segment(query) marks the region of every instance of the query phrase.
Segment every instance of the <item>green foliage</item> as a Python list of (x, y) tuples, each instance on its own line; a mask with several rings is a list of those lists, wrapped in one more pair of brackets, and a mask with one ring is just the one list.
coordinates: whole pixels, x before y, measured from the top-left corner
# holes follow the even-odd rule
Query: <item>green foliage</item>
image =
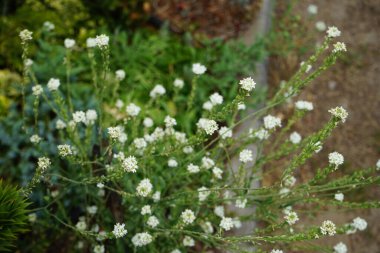
[(27, 231), (27, 208), (29, 204), (25, 198), (21, 194), (20, 190), (6, 182), (0, 179), (0, 252), (9, 251), (14, 247), (14, 243), (20, 233)]

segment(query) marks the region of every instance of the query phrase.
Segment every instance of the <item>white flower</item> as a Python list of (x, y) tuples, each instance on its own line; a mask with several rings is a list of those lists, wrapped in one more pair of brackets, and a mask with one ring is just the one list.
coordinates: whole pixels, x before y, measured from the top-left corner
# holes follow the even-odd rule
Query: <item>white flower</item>
[(151, 206), (150, 205), (146, 205), (142, 207), (141, 211), (141, 215), (151, 214)]
[(341, 42), (338, 42), (334, 44), (333, 47), (334, 47), (332, 51), (333, 52), (335, 53), (340, 52), (346, 52), (347, 50), (345, 43)]
[(207, 187), (201, 187), (199, 188), (198, 189), (198, 197), (200, 202), (205, 201), (210, 194), (211, 193), (208, 189)]
[(323, 235), (327, 235), (331, 236), (335, 235), (336, 231), (336, 227), (334, 223), (332, 221), (328, 220), (324, 221), (323, 220), (322, 226), (320, 228), (321, 232)]
[(174, 168), (172, 167), (177, 167), (178, 166), (178, 162), (174, 159), (169, 159), (168, 162), (168, 166)]
[(293, 132), (290, 136), (290, 140), (293, 144), (297, 144), (300, 143), (302, 139), (301, 135), (297, 132)]
[(234, 223), (232, 218), (228, 217), (223, 217), (220, 223), (220, 227), (226, 231), (228, 231), (234, 227)]
[(64, 40), (64, 46), (68, 49), (73, 48), (76, 43), (75, 40), (67, 38)]
[(20, 37), (23, 43), (25, 43), (27, 41), (32, 40), (32, 34), (34, 33), (26, 29), (25, 29), (23, 30), (19, 33), (19, 37)]
[(165, 94), (166, 92), (165, 88), (160, 84), (158, 84), (151, 90), (150, 95), (150, 97), (154, 99), (155, 98), (159, 96), (161, 96)]
[(183, 148), (183, 151), (185, 154), (189, 154), (193, 152), (193, 148), (191, 146), (187, 146)]
[(275, 249), (271, 249), (273, 250), (269, 253), (283, 253), (283, 251), (281, 250)]
[(342, 193), (336, 193), (334, 196), (334, 198), (338, 201), (343, 201), (344, 199), (344, 194)]
[(52, 78), (48, 81), (47, 86), (50, 91), (56, 91), (60, 85), (60, 80), (58, 79)]
[(123, 144), (124, 143), (127, 141), (128, 137), (126, 133), (122, 132), (118, 139), (119, 142)]
[(120, 238), (125, 236), (127, 234), (127, 230), (125, 228), (125, 224), (116, 223), (114, 226), (114, 228), (112, 232), (116, 238)]
[(138, 170), (137, 160), (134, 156), (130, 156), (126, 158), (122, 161), (122, 167), (125, 172), (129, 172), (136, 173), (137, 168)]
[(239, 159), (242, 163), (246, 163), (254, 160), (253, 159), (252, 151), (247, 149), (245, 149), (241, 151), (239, 155)]
[(143, 197), (147, 197), (151, 192), (153, 187), (149, 179), (143, 179), (138, 185), (136, 189), (137, 193), (135, 193), (139, 196)]
[(136, 138), (133, 142), (134, 146), (138, 149), (145, 149), (147, 147), (147, 143), (144, 138)]
[(203, 65), (199, 63), (196, 63), (192, 65), (192, 72), (197, 75), (201, 75), (205, 73), (207, 70), (207, 68)]
[(104, 253), (105, 252), (105, 248), (104, 245), (97, 245), (93, 248), (93, 252), (96, 253)]
[(109, 37), (106, 35), (103, 34), (101, 35), (96, 36), (95, 41), (97, 46), (102, 49), (108, 47), (109, 41)]
[(311, 102), (305, 101), (299, 100), (301, 101), (297, 101), (295, 104), (296, 109), (309, 111), (313, 110), (313, 104)]
[(193, 211), (189, 209), (187, 209), (181, 213), (181, 220), (182, 220), (184, 224), (188, 225), (192, 223), (193, 223), (196, 218)]
[(341, 32), (337, 27), (333, 26), (332, 27), (328, 27), (327, 33), (328, 37), (332, 38), (337, 37), (339, 37), (341, 34)]
[(224, 210), (224, 206), (216, 206), (214, 209), (214, 211), (215, 215), (216, 215), (222, 218), (223, 216), (224, 218), (224, 212), (225, 214)]
[(86, 209), (89, 214), (93, 215), (97, 213), (98, 207), (95, 205), (91, 205), (93, 206), (87, 206), (87, 207)]
[(32, 213), (28, 215), (28, 221), (32, 223), (36, 221), (37, 220), (37, 216), (36, 213)]
[(120, 81), (124, 79), (126, 75), (125, 71), (121, 69), (117, 70), (116, 73), (115, 71), (116, 79)]
[(175, 119), (169, 116), (166, 116), (164, 120), (165, 126), (167, 128), (171, 128), (176, 125), (177, 125), (177, 123)]
[(102, 183), (97, 183), (97, 187), (101, 189), (104, 188), (104, 184)]
[(321, 21), (317, 21), (315, 24), (316, 29), (319, 31), (321, 31), (321, 32), (326, 30), (326, 26), (325, 22)]
[(284, 218), (289, 225), (294, 225), (299, 219), (297, 213), (293, 211), (291, 211), (287, 213)]
[(256, 133), (255, 131), (254, 137), (258, 138), (260, 140), (264, 140), (269, 138), (269, 132), (265, 129), (262, 129), (258, 130)]
[(81, 220), (77, 222), (76, 225), (75, 225), (78, 230), (82, 231), (86, 230), (87, 226), (86, 222), (83, 220)]
[(86, 47), (88, 48), (92, 48), (96, 46), (97, 44), (97, 43), (95, 38), (87, 38), (86, 41)]
[(238, 102), (238, 110), (245, 110), (246, 109), (246, 105), (245, 104), (240, 102), (239, 104)]
[(59, 156), (64, 157), (68, 156), (73, 154), (73, 151), (71, 146), (67, 144), (63, 144), (65, 145), (59, 145), (57, 146), (58, 150), (58, 152)]
[(222, 179), (222, 176), (223, 172), (220, 168), (216, 167), (215, 166), (212, 170), (214, 176), (218, 179)]
[(66, 124), (61, 120), (59, 118), (56, 122), (56, 129), (60, 130), (65, 128), (66, 126)]
[(39, 135), (35, 134), (36, 135), (32, 135), (30, 138), (30, 141), (35, 144), (39, 143), (42, 139)]
[(343, 164), (344, 160), (343, 154), (342, 156), (341, 154), (337, 152), (333, 152), (328, 155), (329, 163), (336, 166), (336, 167), (342, 164)]
[(218, 132), (222, 139), (231, 138), (232, 136), (232, 130), (227, 127), (224, 126), (220, 128)]
[(207, 169), (208, 169), (212, 168), (215, 164), (215, 163), (211, 158), (207, 157), (203, 157), (201, 163), (202, 161), (202, 163), (201, 167)]
[(159, 221), (156, 216), (150, 216), (147, 221), (148, 226), (151, 226), (149, 227), (154, 228), (158, 226), (159, 225)]
[(201, 222), (200, 225), (204, 232), (208, 234), (212, 234), (214, 231), (214, 229), (211, 222), (207, 221), (205, 222)]
[(247, 201), (247, 199), (238, 198), (235, 202), (235, 206), (238, 208), (242, 208), (242, 209), (246, 207)]
[(185, 236), (183, 240), (183, 245), (186, 247), (191, 247), (195, 246), (195, 242), (191, 237), (187, 236)]
[(39, 168), (44, 171), (45, 170), (50, 167), (51, 163), (49, 158), (45, 157), (40, 157), (38, 160), (38, 168)]
[(77, 111), (73, 113), (73, 119), (75, 123), (79, 123), (81, 122), (85, 123), (86, 121), (86, 116), (85, 112), (81, 111)]
[(357, 229), (361, 231), (365, 230), (367, 228), (367, 224), (366, 220), (363, 219), (359, 217), (358, 217), (354, 219), (352, 225), (355, 229)]
[(334, 253), (347, 253), (348, 250), (346, 245), (342, 242), (340, 242), (334, 246)]
[(256, 84), (254, 80), (250, 77), (247, 78), (241, 79), (239, 83), (242, 89), (249, 92), (253, 90), (255, 88)]
[(130, 103), (126, 108), (126, 112), (127, 112), (129, 116), (134, 117), (138, 115), (140, 113), (141, 109), (141, 108), (133, 103)]
[(182, 252), (178, 249), (175, 249), (170, 252), (171, 253), (180, 253)]
[(206, 133), (206, 134), (211, 135), (216, 131), (218, 130), (218, 124), (213, 120), (202, 118), (198, 120), (197, 126), (199, 129), (203, 129)]
[(346, 110), (342, 107), (335, 107), (337, 108), (333, 108), (328, 111), (329, 112), (335, 117), (339, 118), (343, 123), (345, 122), (347, 117), (348, 117), (348, 114)]
[(284, 185), (288, 187), (289, 187), (293, 186), (296, 182), (296, 178), (294, 176), (290, 176), (290, 175), (286, 177), (285, 177), (284, 181)]
[(161, 192), (160, 191), (156, 191), (152, 196), (153, 201), (156, 202), (160, 201), (161, 197)]
[(34, 61), (33, 63), (33, 60), (32, 60), (28, 58), (29, 59), (26, 59), (24, 63), (26, 65), (24, 66), (31, 67), (29, 66), (33, 65)]
[(146, 245), (152, 242), (153, 241), (153, 237), (148, 233), (146, 232), (142, 232), (144, 233), (137, 233), (137, 234), (133, 236), (132, 241), (133, 245), (137, 247), (141, 247)]
[(200, 171), (199, 166), (195, 165), (191, 163), (187, 166), (187, 171), (190, 173), (198, 173)]
[(45, 21), (43, 24), (43, 28), (47, 30), (47, 31), (51, 31), (55, 29), (55, 25), (53, 23), (49, 21)]
[(281, 127), (281, 119), (273, 116), (272, 115), (269, 115), (265, 116), (263, 120), (264, 120), (264, 127), (267, 129), (273, 129), (277, 127)]
[(279, 192), (280, 196), (283, 197), (289, 194), (290, 193), (290, 189), (286, 188), (281, 188)]
[(173, 83), (174, 86), (180, 89), (182, 89), (184, 85), (184, 81), (182, 79), (176, 78)]
[(214, 105), (219, 105), (223, 103), (223, 96), (222, 96), (217, 92), (213, 93), (209, 98), (210, 98), (210, 102)]
[(235, 218), (233, 219), (234, 227), (238, 229), (242, 227), (242, 223), (241, 222), (238, 218)]
[(213, 107), (213, 104), (209, 101), (208, 101), (204, 103), (202, 107), (204, 110), (211, 111)]
[(313, 15), (317, 14), (318, 10), (318, 7), (316, 5), (312, 4), (310, 4), (307, 9), (308, 13), (312, 15)]
[(154, 123), (152, 119), (148, 117), (146, 117), (143, 121), (143, 125), (148, 128), (152, 127)]
[(93, 125), (97, 119), (97, 112), (95, 110), (91, 109), (90, 109), (86, 111), (85, 124), (88, 125)]

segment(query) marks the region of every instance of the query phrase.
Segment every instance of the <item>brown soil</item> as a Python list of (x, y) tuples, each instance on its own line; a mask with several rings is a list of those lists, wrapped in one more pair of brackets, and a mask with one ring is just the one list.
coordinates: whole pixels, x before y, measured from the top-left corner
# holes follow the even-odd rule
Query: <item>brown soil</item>
[[(309, 33), (315, 31), (312, 37), (304, 36), (296, 37), (294, 43), (298, 48), (302, 45), (310, 46), (310, 42), (315, 43), (321, 41), (324, 34), (315, 30), (315, 21), (323, 21), (328, 25), (337, 26), (342, 32), (342, 36), (338, 39), (346, 43), (349, 53), (333, 67), (317, 79), (301, 93), (300, 99), (312, 101), (315, 108), (295, 129), (303, 135), (309, 134), (321, 128), (330, 116), (327, 112), (330, 108), (341, 105), (349, 111), (349, 117), (346, 123), (336, 129), (325, 144), (322, 151), (310, 162), (298, 172), (298, 180), (303, 181), (316, 172), (311, 168), (326, 164), (328, 152), (337, 151), (345, 156), (345, 164), (341, 171), (341, 174), (353, 171), (358, 168), (369, 167), (374, 167), (380, 156), (380, 90), (379, 82), (380, 64), (380, 5), (378, 0), (351, 0), (337, 1), (323, 0), (317, 1), (305, 0), (299, 1), (294, 10), (293, 22), (297, 23), (297, 14), (302, 17), (296, 26), (300, 33), (305, 32)], [(317, 224), (326, 219), (330, 219), (339, 224), (347, 223), (353, 218), (360, 216), (368, 221), (369, 226), (367, 230), (350, 236), (335, 237), (323, 242), (332, 245), (342, 240), (348, 245), (349, 251), (357, 253), (380, 252), (380, 210), (353, 211), (344, 213), (330, 209), (309, 221), (312, 223)], [(274, 55), (270, 58), (269, 71), (269, 78), (270, 88), (276, 87), (282, 80), (287, 80), (295, 71), (306, 56), (301, 51), (295, 52), (293, 51), (285, 55)], [(380, 196), (380, 191), (378, 188), (347, 197), (356, 200), (370, 199), (378, 200)], [(307, 12), (308, 4), (316, 4), (318, 8), (318, 14), (312, 18)], [(276, 16), (280, 17), (283, 13), (285, 7), (280, 4), (276, 10)], [(276, 174), (266, 179), (268, 185), (277, 178)], [(289, 108), (284, 108), (282, 113), (287, 113)]]

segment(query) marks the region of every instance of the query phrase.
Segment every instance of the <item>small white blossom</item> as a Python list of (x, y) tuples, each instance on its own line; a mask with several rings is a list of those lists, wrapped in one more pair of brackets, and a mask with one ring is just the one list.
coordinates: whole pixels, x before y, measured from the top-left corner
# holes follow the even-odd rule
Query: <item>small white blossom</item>
[(87, 206), (87, 207), (86, 209), (89, 214), (93, 215), (97, 213), (98, 207), (95, 205), (91, 205), (93, 206)]
[(336, 166), (336, 167), (344, 163), (344, 158), (342, 154), (341, 156), (341, 154), (337, 152), (333, 152), (328, 155), (329, 163)]
[(97, 187), (101, 189), (104, 188), (104, 184), (102, 183), (97, 183)]
[(227, 231), (231, 230), (234, 226), (234, 223), (232, 218), (228, 217), (223, 217), (220, 223), (220, 227), (226, 231)]
[(32, 40), (32, 34), (34, 33), (26, 29), (25, 29), (23, 30), (19, 33), (19, 37), (20, 37), (23, 43), (25, 43), (27, 41)]
[(347, 246), (342, 242), (340, 242), (333, 247), (334, 249), (334, 253), (347, 253), (348, 251)]
[(328, 37), (332, 38), (339, 37), (341, 34), (341, 32), (337, 27), (333, 26), (332, 27), (328, 27), (327, 33)]
[(235, 201), (235, 205), (237, 208), (241, 208), (241, 209), (245, 208), (247, 203), (247, 199), (239, 198)]
[(36, 85), (32, 87), (32, 94), (35, 96), (39, 96), (41, 93), (42, 95), (43, 89), (41, 85)]
[(116, 223), (114, 226), (114, 228), (112, 232), (116, 238), (120, 238), (125, 236), (127, 234), (127, 230), (125, 228), (125, 224)]
[(283, 253), (283, 251), (281, 250), (275, 249), (271, 249), (273, 250), (269, 253)]
[(183, 148), (183, 151), (185, 154), (189, 154), (193, 152), (193, 148), (191, 146), (187, 146)]
[(336, 53), (341, 52), (346, 52), (347, 50), (345, 43), (341, 42), (337, 42), (332, 46), (334, 47), (332, 51), (332, 52)]
[(246, 109), (246, 105), (245, 104), (240, 102), (239, 104), (238, 102), (238, 110), (245, 110)]
[(215, 215), (216, 215), (222, 218), (223, 217), (224, 217), (225, 210), (224, 212), (224, 206), (216, 206), (214, 209), (214, 211)]
[(290, 193), (290, 189), (288, 188), (287, 188), (283, 187), (285, 188), (281, 188), (279, 192), (280, 196), (283, 197), (289, 194)]
[(158, 226), (159, 225), (159, 221), (156, 216), (150, 216), (147, 221), (147, 225), (151, 227), (152, 228), (154, 228)]
[(161, 197), (161, 192), (160, 191), (156, 191), (152, 196), (153, 201), (156, 202), (160, 201)]
[(214, 105), (219, 105), (223, 103), (223, 96), (222, 96), (217, 92), (213, 93), (209, 98), (210, 98), (210, 102)]
[(311, 102), (305, 101), (299, 100), (301, 101), (297, 101), (295, 104), (296, 109), (310, 111), (314, 110), (313, 109), (313, 104)]
[(122, 109), (123, 105), (124, 107), (124, 102), (122, 100), (118, 99), (117, 100), (115, 105), (119, 110)]
[(56, 129), (61, 130), (65, 128), (66, 128), (66, 126), (65, 122), (61, 121), (63, 120), (58, 119), (56, 122)]
[(75, 40), (67, 38), (64, 40), (64, 46), (68, 49), (70, 49), (74, 47), (76, 43)]
[(96, 46), (97, 44), (97, 43), (95, 38), (87, 38), (86, 41), (86, 47), (88, 48), (92, 48)]
[(202, 118), (198, 120), (197, 126), (198, 128), (203, 130), (207, 133), (205, 134), (211, 135), (216, 131), (218, 130), (218, 124), (213, 120)]
[(44, 171), (45, 170), (49, 168), (51, 164), (51, 162), (49, 158), (45, 157), (40, 157), (38, 160), (38, 168), (39, 168)]
[(245, 149), (241, 151), (239, 155), (239, 160), (243, 163), (247, 163), (253, 161), (253, 158), (252, 151), (247, 149)]
[(150, 95), (150, 97), (153, 98), (153, 99), (163, 95), (166, 93), (166, 89), (160, 84), (158, 84), (151, 90)]
[(129, 116), (134, 117), (138, 115), (140, 113), (141, 109), (141, 108), (133, 103), (131, 103), (126, 107), (126, 111)]
[(204, 232), (208, 234), (212, 234), (214, 231), (214, 229), (211, 222), (207, 221), (205, 222), (201, 222), (200, 225)]
[(194, 239), (190, 238), (192, 237), (186, 236), (185, 236), (183, 240), (183, 245), (186, 247), (191, 247), (195, 246), (195, 242)]
[(152, 119), (148, 117), (146, 117), (143, 121), (143, 125), (148, 128), (152, 127), (154, 123)]
[(281, 127), (281, 119), (273, 116), (272, 115), (269, 115), (265, 116), (263, 120), (264, 120), (264, 127), (267, 129), (273, 129), (277, 127)]
[(138, 233), (132, 237), (132, 243), (137, 247), (141, 247), (147, 245), (153, 241), (153, 237), (148, 233), (146, 232), (142, 232), (144, 233)]
[(302, 139), (301, 135), (297, 132), (293, 132), (290, 136), (290, 138), (289, 138), (292, 143), (294, 144), (298, 144), (300, 143)]
[(291, 211), (287, 213), (284, 218), (289, 225), (294, 225), (299, 219), (297, 213), (293, 211)]
[(352, 225), (355, 229), (357, 229), (361, 231), (363, 231), (367, 228), (367, 224), (366, 220), (363, 219), (359, 217), (358, 217), (354, 219)]
[(107, 128), (108, 132), (109, 135), (111, 139), (117, 139), (121, 136), (122, 132), (123, 132), (121, 127), (119, 126), (115, 126), (117, 127), (109, 127)]
[(164, 120), (165, 126), (167, 128), (171, 128), (176, 125), (177, 125), (177, 123), (175, 119), (169, 116), (166, 116)]
[(199, 63), (194, 63), (192, 66), (192, 72), (197, 75), (201, 75), (205, 73), (207, 70), (207, 68), (203, 65)]
[(97, 46), (102, 49), (108, 47), (109, 41), (109, 37), (106, 35), (103, 34), (101, 35), (96, 36), (95, 41)]
[(332, 221), (328, 220), (324, 221), (323, 220), (322, 226), (320, 228), (321, 232), (323, 235), (327, 235), (331, 236), (335, 235), (336, 231), (336, 227), (334, 223)]
[(218, 179), (222, 179), (222, 176), (223, 172), (220, 168), (216, 167), (215, 166), (212, 170), (214, 176)]
[(124, 159), (123, 159), (122, 163), (122, 167), (125, 172), (129, 172), (136, 173), (136, 171), (138, 168), (137, 160), (134, 156), (130, 156)]
[(315, 24), (316, 29), (319, 31), (321, 31), (321, 32), (326, 30), (326, 26), (325, 22), (321, 21), (317, 21)]
[(97, 112), (95, 110), (91, 109), (90, 109), (86, 111), (85, 120), (85, 124), (88, 125), (93, 125), (97, 119), (98, 115), (97, 117)]
[(28, 221), (32, 223), (33, 223), (37, 220), (37, 216), (36, 213), (32, 213), (28, 215)]
[(200, 202), (205, 201), (210, 194), (211, 193), (208, 189), (207, 187), (200, 187), (202, 188), (198, 188), (198, 197)]
[(233, 219), (234, 227), (238, 229), (242, 227), (242, 223), (241, 222), (238, 218), (235, 218)]
[(308, 13), (312, 15), (314, 15), (318, 13), (318, 7), (316, 5), (312, 4), (310, 4), (307, 9)]
[(178, 166), (178, 162), (174, 159), (169, 159), (168, 162), (168, 166), (174, 168), (172, 167), (177, 167)]
[(289, 187), (293, 186), (296, 182), (296, 178), (294, 176), (290, 176), (290, 175), (286, 177), (285, 177), (284, 181), (284, 185), (288, 187)]
[(346, 110), (342, 107), (335, 107), (337, 108), (333, 108), (328, 111), (329, 112), (334, 116), (340, 119), (343, 123), (345, 122), (347, 117), (348, 117), (348, 114)]
[(256, 133), (255, 131), (254, 137), (258, 138), (260, 140), (264, 140), (269, 138), (269, 132), (265, 129), (262, 129), (258, 130)]
[(97, 245), (93, 248), (93, 252), (96, 253), (104, 253), (105, 252), (105, 248), (104, 245)]
[(126, 133), (122, 132), (118, 138), (118, 141), (123, 144), (127, 141), (128, 137)]
[(215, 164), (215, 163), (211, 158), (207, 157), (203, 157), (201, 161), (202, 165), (200, 166), (205, 169), (209, 169), (213, 167)]
[(153, 186), (150, 181), (149, 179), (143, 179), (138, 185), (136, 189), (137, 193), (136, 193), (137, 195), (142, 197), (146, 197), (151, 193)]
[(73, 119), (75, 123), (79, 123), (81, 122), (85, 123), (86, 121), (86, 116), (85, 112), (81, 111), (77, 111), (73, 113)]
[(241, 79), (239, 83), (242, 89), (248, 92), (252, 91), (255, 88), (256, 84), (254, 80), (250, 77), (247, 78)]
[(32, 135), (30, 138), (30, 141), (35, 144), (39, 143), (42, 139), (39, 135), (35, 134), (36, 135)]
[(173, 83), (174, 87), (176, 87), (180, 89), (182, 89), (184, 85), (184, 81), (182, 79), (176, 78)]
[(334, 196), (334, 198), (338, 201), (343, 201), (344, 199), (344, 194), (342, 193), (336, 193)]
[(204, 103), (202, 107), (204, 110), (211, 111), (213, 107), (213, 104), (209, 101), (208, 101)]
[(188, 225), (192, 223), (193, 223), (196, 218), (193, 211), (189, 209), (187, 209), (181, 213), (181, 220), (182, 220), (184, 224)]
[(68, 156), (73, 155), (73, 150), (71, 146), (67, 144), (62, 144), (64, 145), (59, 145), (57, 146), (58, 150), (58, 152), (59, 156), (63, 157), (67, 157)]
[(227, 127), (224, 126), (220, 128), (218, 132), (222, 139), (231, 138), (232, 136), (232, 130)]
[(178, 249), (175, 249), (170, 252), (171, 253), (180, 253), (182, 252)]
[(138, 149), (145, 149), (147, 147), (147, 143), (144, 138), (136, 138), (133, 142), (134, 146)]
[(85, 231), (87, 227), (87, 225), (84, 219), (83, 219), (79, 221), (78, 221), (75, 226), (76, 226), (77, 229), (81, 231)]
[(45, 21), (43, 24), (43, 28), (47, 30), (47, 31), (51, 31), (55, 29), (55, 25), (53, 23), (49, 21)]
[(124, 79), (126, 75), (125, 71), (121, 69), (117, 70), (115, 73), (116, 79), (120, 81)]
[(48, 81), (47, 86), (50, 91), (54, 91), (58, 90), (58, 88), (60, 85), (60, 80), (55, 78), (52, 78)]
[(198, 173), (200, 171), (199, 166), (195, 165), (191, 163), (187, 166), (187, 171), (190, 173)]
[(25, 65), (25, 66), (29, 67), (33, 65), (34, 61), (33, 63), (33, 60), (32, 60), (28, 58), (29, 59), (26, 59), (24, 63)]
[(141, 215), (151, 214), (151, 206), (150, 205), (146, 205), (142, 207), (141, 211)]

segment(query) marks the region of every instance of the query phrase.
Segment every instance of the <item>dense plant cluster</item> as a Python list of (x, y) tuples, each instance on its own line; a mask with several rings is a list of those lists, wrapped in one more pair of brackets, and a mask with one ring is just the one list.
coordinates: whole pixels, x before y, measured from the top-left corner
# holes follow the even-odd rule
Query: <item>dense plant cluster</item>
[[(262, 106), (252, 103), (252, 97), (259, 102), (260, 94), (254, 78), (240, 75), (245, 74), (236, 70), (231, 71), (229, 79), (220, 77), (231, 65), (241, 66), (226, 54), (203, 53), (192, 62), (179, 56), (173, 60), (161, 61), (144, 67), (151, 68), (149, 72), (137, 67), (141, 63), (139, 57), (128, 59), (133, 52), (118, 51), (117, 39), (103, 34), (88, 38), (84, 44), (68, 37), (57, 46), (51, 45), (48, 36), (39, 40), (41, 55), (46, 48), (59, 53), (64, 59), (55, 58), (55, 63), (42, 67), (34, 63), (30, 49), (34, 40), (33, 32), (26, 30), (20, 31), (23, 71), (20, 88), (22, 97), (19, 138), (33, 147), (28, 162), (33, 165), (34, 173), (19, 193), (34, 200), (34, 209), (29, 215), (32, 231), (18, 242), (18, 247), (24, 252), (41, 252), (61, 247), (62, 251), (123, 252), (199, 252), (211, 249), (221, 249), (238, 252), (250, 251), (280, 253), (293, 249), (307, 249), (315, 246), (304, 242), (339, 234), (349, 234), (367, 229), (367, 222), (359, 217), (344, 224), (336, 224), (330, 218), (317, 225), (307, 224), (304, 214), (314, 205), (335, 206), (341, 208), (379, 208), (379, 201), (353, 202), (344, 199), (344, 193), (380, 183), (375, 168), (361, 169), (342, 177), (331, 177), (345, 162), (344, 156), (335, 150), (326, 157), (325, 166), (318, 169), (310, 180), (298, 182), (295, 173), (316, 153), (320, 151), (326, 138), (350, 116), (340, 105), (330, 110), (331, 118), (319, 131), (304, 137), (292, 130), (293, 125), (313, 110), (314, 105), (307, 101), (294, 101), (294, 97), (313, 80), (335, 63), (339, 56), (347, 50), (344, 43), (335, 41), (341, 32), (335, 27), (329, 27), (324, 41), (310, 58), (302, 63), (298, 71)], [(272, 185), (259, 187), (259, 183), (271, 162), (288, 156), (290, 162), (283, 167), (280, 181)], [(295, 103), (294, 113), (287, 119), (277, 117), (273, 109), (283, 103)], [(324, 251), (342, 253), (348, 250), (342, 242), (334, 246), (320, 246)], [(241, 125), (254, 119), (263, 123), (248, 129), (238, 129)], [(150, 76), (161, 65), (167, 70)], [(140, 45), (140, 40), (135, 50), (150, 50)], [(183, 52), (195, 53), (189, 48), (183, 46)], [(161, 57), (162, 48), (158, 47), (156, 57)], [(130, 68), (124, 66), (125, 62), (136, 63)], [(15, 172), (7, 172), (20, 181)], [(7, 155), (14, 155), (16, 151), (12, 150)]]

